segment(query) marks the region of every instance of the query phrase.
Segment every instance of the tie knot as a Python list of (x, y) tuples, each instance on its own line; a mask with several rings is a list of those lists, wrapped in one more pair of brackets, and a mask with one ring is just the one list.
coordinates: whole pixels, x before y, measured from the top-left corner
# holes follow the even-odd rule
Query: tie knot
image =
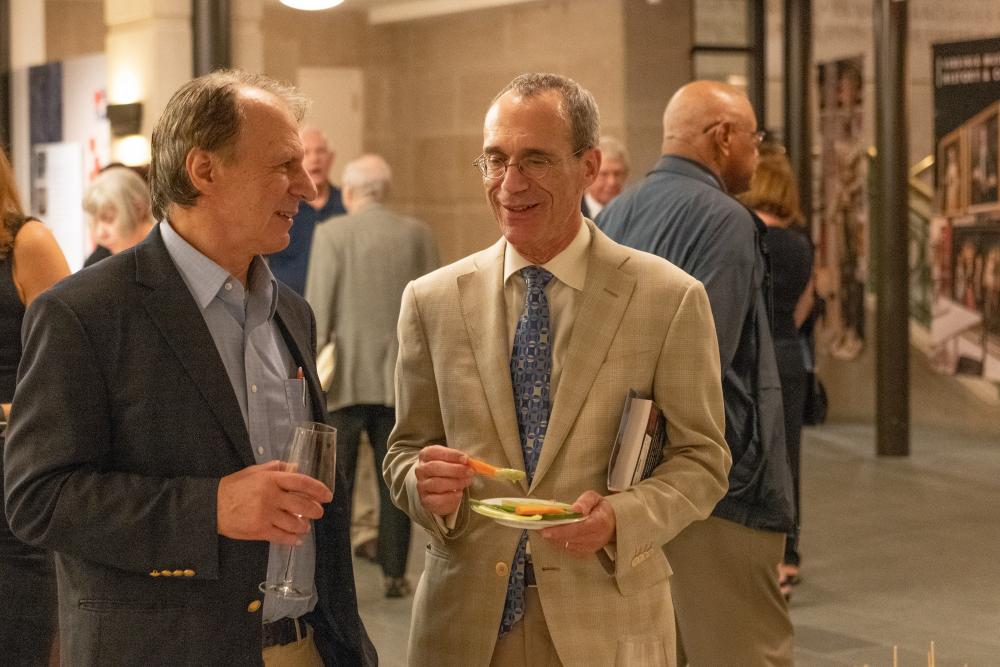
[(532, 265), (521, 268), (520, 272), (529, 290), (535, 288), (544, 290), (553, 277), (553, 274), (541, 267), (536, 265)]

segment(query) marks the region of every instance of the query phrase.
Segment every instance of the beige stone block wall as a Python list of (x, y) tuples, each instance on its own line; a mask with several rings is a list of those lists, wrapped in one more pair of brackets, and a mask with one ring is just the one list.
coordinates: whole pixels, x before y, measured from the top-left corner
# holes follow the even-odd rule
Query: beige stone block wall
[(369, 28), (366, 44), (366, 149), (381, 152), (394, 167), (394, 203), (425, 221), (435, 230), (444, 263), (452, 261), (493, 243), (500, 235), (471, 162), (481, 151), (483, 117), (495, 93), (517, 74), (526, 71), (552, 71), (571, 76), (594, 93), (602, 112), (604, 127), (621, 134), (624, 124), (622, 4), (605, 0), (555, 0)]
[(48, 0), (45, 5), (46, 41), (46, 60), (50, 62), (63, 60), (77, 56), (100, 53), (104, 52), (105, 32), (103, 7), (100, 2), (88, 2)]

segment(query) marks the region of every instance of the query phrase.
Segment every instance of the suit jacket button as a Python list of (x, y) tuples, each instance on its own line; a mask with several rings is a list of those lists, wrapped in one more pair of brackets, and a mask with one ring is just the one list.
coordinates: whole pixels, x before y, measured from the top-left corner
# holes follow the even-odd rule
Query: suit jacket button
[(255, 599), (248, 604), (247, 609), (248, 613), (253, 613), (257, 612), (260, 608), (261, 604), (260, 600)]
[(632, 559), (631, 563), (632, 567), (636, 567), (648, 558), (649, 552), (643, 552)]
[(186, 577), (194, 577), (196, 573), (193, 569), (185, 569), (182, 574)]
[(509, 566), (504, 562), (498, 562), (495, 567), (496, 574), (501, 577), (508, 576), (509, 572)]
[(173, 576), (178, 577), (184, 576), (184, 571), (179, 569), (172, 572)]
[(160, 576), (160, 572), (156, 570), (152, 570), (149, 574), (151, 577), (158, 577)]
[(161, 576), (169, 577), (173, 575), (173, 571), (165, 569), (160, 572)]

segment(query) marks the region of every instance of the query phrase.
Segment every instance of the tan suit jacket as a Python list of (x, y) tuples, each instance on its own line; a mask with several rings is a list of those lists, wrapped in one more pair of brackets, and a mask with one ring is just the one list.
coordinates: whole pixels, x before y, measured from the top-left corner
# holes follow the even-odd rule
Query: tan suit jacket
[[(652, 477), (626, 492), (609, 496), (617, 518), (614, 571), (607, 571), (597, 556), (576, 557), (531, 532), (530, 548), (546, 622), (562, 662), (567, 665), (674, 664), (674, 622), (669, 590), (670, 567), (660, 547), (693, 521), (705, 518), (725, 491), (730, 457), (724, 441), (720, 365), (710, 306), (703, 285), (664, 260), (614, 243), (588, 221), (592, 236), (587, 276), (532, 487), (478, 478), (466, 497), (525, 496), (572, 501), (589, 488), (606, 494), (607, 463), (628, 389), (649, 393), (667, 414), (669, 439), (664, 461)], [(489, 665), (500, 623), (511, 562), (520, 533), (472, 512), (463, 500), (455, 528), (446, 534), (419, 502), (414, 470), (420, 448), (439, 442), (499, 465), (524, 469), (508, 366), (510, 353), (503, 296), (504, 239), (493, 246), (411, 283), (404, 294), (399, 329), (400, 350), (396, 377), (397, 421), (383, 469), (395, 503), (430, 533), (424, 572), (415, 595), (409, 657), (411, 665)]]

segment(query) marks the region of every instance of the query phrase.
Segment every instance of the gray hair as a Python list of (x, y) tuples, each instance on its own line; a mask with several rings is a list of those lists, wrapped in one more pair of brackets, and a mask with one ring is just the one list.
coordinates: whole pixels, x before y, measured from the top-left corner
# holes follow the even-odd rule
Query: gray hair
[(350, 162), (345, 166), (342, 178), (342, 184), (345, 189), (350, 188), (354, 197), (378, 202), (382, 202), (387, 197), (390, 187), (392, 177), (391, 168), (382, 156), (374, 154), (366, 154)]
[(116, 227), (125, 235), (132, 234), (141, 224), (154, 224), (151, 208), (150, 191), (142, 177), (128, 167), (112, 167), (102, 172), (88, 185), (83, 194), (82, 207), (91, 219), (91, 224), (104, 211), (109, 210), (114, 213)]
[(596, 102), (592, 94), (573, 80), (561, 75), (549, 73), (523, 73), (515, 78), (494, 97), (493, 103), (508, 92), (513, 91), (523, 97), (532, 97), (551, 90), (559, 92), (562, 98), (561, 113), (570, 127), (572, 147), (574, 152), (598, 146), (600, 131), (600, 117)]
[(273, 95), (284, 103), (297, 121), (302, 121), (309, 104), (308, 100), (293, 87), (263, 75), (235, 70), (218, 70), (188, 82), (175, 92), (165, 107), (152, 133), (150, 176), (153, 212), (157, 219), (164, 219), (169, 205), (193, 206), (200, 194), (187, 175), (186, 160), (191, 150), (198, 149), (219, 153), (224, 159), (228, 159), (238, 139), (244, 117), (244, 103), (239, 93), (246, 89), (258, 89)]
[(602, 153), (602, 158), (606, 160), (610, 159), (622, 162), (627, 169), (629, 166), (629, 158), (627, 150), (624, 144), (617, 139), (611, 136), (602, 136), (599, 143), (599, 147)]

